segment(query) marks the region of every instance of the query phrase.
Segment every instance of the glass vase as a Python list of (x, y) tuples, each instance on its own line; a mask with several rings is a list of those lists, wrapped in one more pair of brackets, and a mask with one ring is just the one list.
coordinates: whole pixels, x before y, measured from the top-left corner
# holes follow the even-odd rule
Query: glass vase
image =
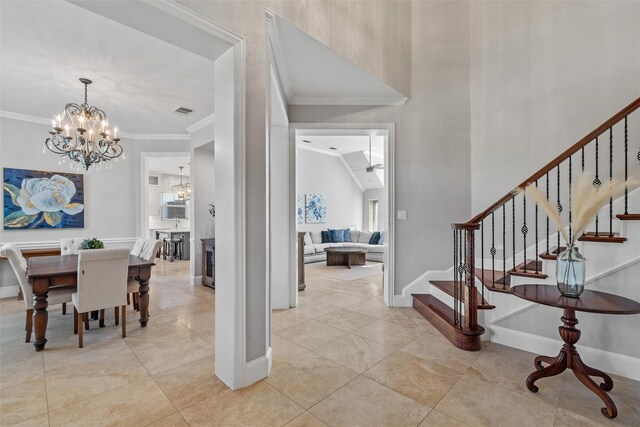
[(556, 276), (557, 280), (557, 286), (560, 292), (563, 296), (576, 298), (580, 296), (584, 289), (585, 275), (585, 258), (579, 252), (577, 247), (573, 245), (569, 245), (566, 249), (557, 256)]

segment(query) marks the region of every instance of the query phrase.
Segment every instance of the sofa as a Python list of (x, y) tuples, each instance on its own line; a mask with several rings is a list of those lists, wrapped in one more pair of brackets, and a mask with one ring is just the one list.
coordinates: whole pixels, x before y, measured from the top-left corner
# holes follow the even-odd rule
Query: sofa
[(304, 239), (304, 264), (310, 263), (326, 261), (326, 254), (325, 249), (331, 247), (356, 247), (366, 249), (365, 257), (367, 261), (384, 262), (384, 253), (386, 246), (383, 244), (372, 245), (368, 243), (373, 233), (356, 231), (350, 231), (351, 237), (351, 242), (322, 243), (322, 239), (321, 232), (306, 232)]

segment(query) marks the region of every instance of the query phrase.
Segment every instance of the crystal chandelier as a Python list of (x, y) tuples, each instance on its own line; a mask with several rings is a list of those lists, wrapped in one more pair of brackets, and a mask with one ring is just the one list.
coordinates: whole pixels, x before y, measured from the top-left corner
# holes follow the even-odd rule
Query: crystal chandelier
[(190, 198), (191, 191), (189, 183), (183, 183), (183, 172), (184, 166), (179, 166), (180, 172), (179, 177), (180, 175), (180, 183), (172, 186), (173, 193), (177, 194), (178, 200), (189, 200)]
[(113, 166), (105, 162), (112, 160), (125, 159), (122, 146), (117, 143), (121, 140), (117, 137), (118, 128), (113, 128), (113, 135), (111, 132), (106, 114), (97, 107), (88, 105), (87, 98), (87, 86), (93, 82), (85, 78), (79, 78), (80, 82), (84, 85), (84, 103), (80, 105), (73, 103), (66, 104), (64, 111), (61, 115), (57, 115), (52, 122), (52, 130), (48, 131), (51, 136), (46, 139), (43, 152), (46, 152), (45, 148), (61, 156), (59, 163), (65, 163), (68, 157), (71, 161), (70, 168), (79, 170), (84, 167), (87, 171), (92, 168), (96, 170)]

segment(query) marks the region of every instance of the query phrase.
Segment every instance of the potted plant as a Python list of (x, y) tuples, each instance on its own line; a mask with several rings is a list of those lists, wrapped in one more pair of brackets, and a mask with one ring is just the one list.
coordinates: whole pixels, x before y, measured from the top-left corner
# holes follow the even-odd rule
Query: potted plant
[(84, 250), (95, 249), (103, 249), (104, 247), (104, 243), (98, 239), (94, 237), (95, 238), (88, 238), (83, 241), (80, 246), (80, 249)]

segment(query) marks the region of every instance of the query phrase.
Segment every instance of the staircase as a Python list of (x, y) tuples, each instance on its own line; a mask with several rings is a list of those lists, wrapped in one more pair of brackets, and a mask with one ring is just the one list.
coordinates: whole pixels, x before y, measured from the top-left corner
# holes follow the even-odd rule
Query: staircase
[[(534, 184), (546, 193), (548, 200), (554, 201), (571, 230), (571, 209), (572, 185), (583, 172), (594, 175), (594, 186), (623, 170), (625, 179), (632, 176), (640, 179), (640, 136), (630, 137), (630, 130), (640, 132), (640, 112), (632, 114), (640, 108), (640, 97), (595, 129), (486, 209), (465, 223), (453, 223), (453, 267), (451, 280), (430, 280), (432, 294), (412, 294), (414, 308), (431, 323), (454, 345), (463, 350), (476, 351), (481, 349), (481, 336), (485, 330), (479, 323), (479, 312), (497, 309), (490, 301), (503, 299), (489, 297), (493, 293), (509, 294), (510, 287), (516, 283), (538, 283), (556, 279), (545, 274), (554, 271), (557, 254), (564, 250), (558, 230), (553, 230), (549, 219), (533, 201), (518, 193), (518, 189)], [(598, 215), (589, 231), (579, 238), (580, 245), (628, 246), (635, 253), (638, 249), (639, 242), (629, 245), (627, 237), (640, 241), (640, 232), (626, 237), (624, 223), (636, 221), (640, 222), (640, 190), (626, 189), (623, 196), (610, 202)]]

